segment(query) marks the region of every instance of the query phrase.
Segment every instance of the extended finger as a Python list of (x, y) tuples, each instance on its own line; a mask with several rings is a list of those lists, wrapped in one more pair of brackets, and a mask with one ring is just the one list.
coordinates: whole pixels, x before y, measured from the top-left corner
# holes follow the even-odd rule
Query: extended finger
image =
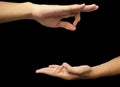
[(55, 68), (59, 67), (59, 65), (49, 65), (49, 68)]
[(82, 8), (83, 9), (85, 6), (85, 4), (75, 4), (73, 5), (69, 5), (67, 11), (75, 13), (73, 12), (80, 12)]
[(91, 5), (86, 5), (82, 10), (81, 8), (81, 12), (90, 12), (98, 9), (99, 8), (98, 5), (93, 4)]
[(52, 76), (56, 76), (55, 72), (54, 74), (54, 69), (50, 68), (43, 68), (36, 70), (36, 73), (40, 73)]
[(48, 68), (40, 68), (42, 69), (38, 69), (37, 68), (36, 73), (42, 73), (46, 74), (50, 72), (50, 69)]

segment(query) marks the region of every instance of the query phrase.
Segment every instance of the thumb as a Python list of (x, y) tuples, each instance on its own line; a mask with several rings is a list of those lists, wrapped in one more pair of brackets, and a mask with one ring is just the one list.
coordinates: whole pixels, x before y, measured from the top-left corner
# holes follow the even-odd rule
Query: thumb
[(76, 27), (72, 24), (68, 22), (64, 21), (60, 21), (56, 26), (58, 27), (65, 28), (65, 29), (73, 31), (76, 30)]
[(84, 74), (90, 71), (91, 69), (91, 67), (87, 65), (84, 65), (75, 67), (71, 67), (69, 64), (65, 63), (63, 65), (69, 73), (75, 74), (79, 75)]
[(63, 63), (63, 65), (67, 71), (71, 73), (75, 71), (74, 70), (72, 66), (67, 63)]

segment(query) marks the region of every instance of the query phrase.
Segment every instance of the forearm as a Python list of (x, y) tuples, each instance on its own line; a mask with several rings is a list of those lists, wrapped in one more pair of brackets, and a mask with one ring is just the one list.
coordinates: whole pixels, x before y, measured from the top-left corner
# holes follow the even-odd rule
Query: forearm
[(23, 19), (30, 19), (32, 16), (32, 6), (33, 4), (29, 2), (20, 3), (16, 3), (4, 2), (0, 1), (0, 23), (12, 21)]
[(120, 56), (118, 57), (113, 59), (107, 62), (97, 66), (92, 67), (92, 70), (89, 75), (89, 78), (97, 78), (101, 77), (112, 76), (120, 74)]

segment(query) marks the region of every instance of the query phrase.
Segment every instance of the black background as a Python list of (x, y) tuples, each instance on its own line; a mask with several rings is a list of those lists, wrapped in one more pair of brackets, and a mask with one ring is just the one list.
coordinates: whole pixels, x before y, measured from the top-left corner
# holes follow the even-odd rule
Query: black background
[[(89, 84), (91, 86), (96, 86), (100, 85), (102, 86), (106, 84), (108, 85), (111, 84), (118, 85), (120, 78), (119, 76), (114, 76), (101, 78), (90, 80), (82, 80), (66, 81), (61, 79), (40, 74), (35, 74), (35, 70), (49, 65), (50, 64), (62, 64), (63, 62), (67, 62), (73, 66), (87, 64), (91, 66), (99, 65), (100, 64), (108, 61), (120, 55), (119, 36), (119, 7), (118, 3), (113, 0), (79, 0), (44, 0), (7, 0), (5, 1), (16, 2), (23, 2), (30, 1), (34, 3), (43, 4), (79, 4), (83, 3), (90, 4), (96, 3), (95, 4), (99, 5), (99, 10), (89, 13), (81, 13), (81, 17), (82, 17), (81, 21), (77, 26), (77, 30), (73, 32), (72, 31), (68, 31), (62, 28), (56, 29), (49, 28), (41, 25), (35, 21), (31, 20), (22, 20), (6, 23), (0, 24), (0, 40), (1, 38), (0, 44), (1, 42), (0, 50), (1, 56), (0, 54), (1, 64), (1, 81), (6, 82), (4, 85), (8, 84), (14, 86), (18, 86), (16, 85), (23, 86), (31, 86), (35, 87), (44, 85), (45, 86), (49, 85), (50, 86), (72, 86), (72, 87), (84, 85), (85, 86)], [(74, 20), (71, 18), (67, 19), (72, 22)], [(97, 83), (96, 85), (94, 84)]]

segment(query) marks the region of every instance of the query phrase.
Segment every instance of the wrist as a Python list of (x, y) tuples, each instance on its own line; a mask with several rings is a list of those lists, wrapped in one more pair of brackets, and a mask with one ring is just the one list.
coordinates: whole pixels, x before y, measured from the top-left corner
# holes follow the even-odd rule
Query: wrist
[(101, 71), (100, 71), (98, 66), (95, 66), (91, 67), (91, 72), (89, 73), (89, 77), (90, 79), (94, 79), (100, 77), (100, 75)]
[(24, 2), (23, 4), (22, 2), (23, 14), (23, 19), (32, 19), (32, 11), (34, 4), (30, 2)]
[(89, 74), (89, 78), (92, 79), (99, 78), (100, 77), (104, 77), (108, 75), (109, 70), (103, 66), (103, 64), (95, 66), (94, 65), (91, 69), (91, 72)]

